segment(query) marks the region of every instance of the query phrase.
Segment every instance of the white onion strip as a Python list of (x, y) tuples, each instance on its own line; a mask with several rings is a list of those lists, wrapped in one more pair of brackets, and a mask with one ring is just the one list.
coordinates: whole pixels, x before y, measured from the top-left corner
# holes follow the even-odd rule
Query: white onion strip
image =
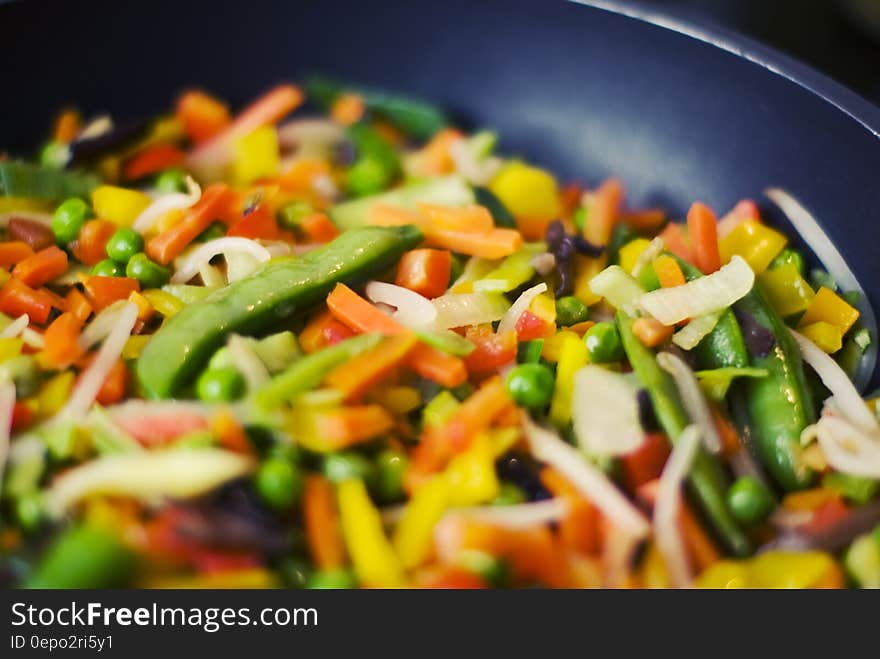
[(0, 382), (0, 491), (2, 491), (2, 482), (6, 464), (10, 449), (11, 427), (13, 412), (16, 400), (16, 389), (14, 383), (9, 381)]
[(638, 257), (635, 263), (631, 274), (637, 277), (640, 273), (642, 269), (654, 261), (659, 256), (660, 256), (665, 248), (665, 243), (662, 237), (658, 236), (651, 240), (649, 244), (646, 248)]
[(531, 259), (530, 264), (540, 276), (545, 276), (552, 272), (556, 266), (556, 262), (554, 254), (549, 252), (542, 252), (537, 254)]
[(127, 302), (119, 315), (117, 323), (107, 337), (90, 366), (83, 372), (66, 405), (58, 414), (58, 418), (63, 420), (79, 418), (86, 414), (93, 403), (105, 380), (122, 353), (123, 348), (136, 322), (138, 310), (135, 304)]
[(265, 365), (245, 339), (238, 334), (231, 334), (226, 342), (230, 357), (235, 367), (241, 373), (249, 391), (255, 390), (270, 380), (270, 375)]
[(585, 457), (551, 431), (535, 424), (526, 413), (522, 413), (522, 421), (526, 438), (533, 454), (536, 458), (553, 466), (575, 486), (588, 500), (599, 508), (608, 519), (622, 531), (635, 538), (643, 538), (650, 532), (650, 525), (642, 514), (600, 470), (587, 461)]
[(82, 332), (78, 340), (79, 347), (82, 351), (86, 351), (109, 335), (117, 323), (124, 306), (125, 302), (120, 300), (110, 305), (97, 314), (93, 320)]
[(691, 350), (697, 346), (714, 328), (717, 324), (723, 312), (720, 311), (707, 314), (691, 319), (689, 323), (681, 329), (675, 332), (672, 338), (672, 342), (685, 350)]
[(653, 516), (653, 525), (657, 546), (665, 563), (673, 586), (679, 588), (689, 587), (691, 583), (691, 575), (686, 552), (679, 528), (680, 500), (682, 483), (687, 476), (698, 449), (700, 431), (696, 426), (690, 425), (681, 433), (663, 469), (659, 482)]
[(713, 421), (711, 413), (696, 377), (691, 368), (679, 357), (669, 352), (662, 352), (657, 355), (657, 363), (672, 376), (680, 394), (682, 403), (691, 419), (699, 428), (706, 448), (713, 453), (720, 453), (722, 446), (721, 439)]
[(254, 240), (241, 237), (223, 237), (203, 243), (181, 259), (178, 267), (170, 282), (177, 284), (186, 283), (196, 275), (204, 265), (209, 264), (210, 260), (219, 254), (236, 253), (245, 253), (260, 262), (266, 262), (272, 258), (271, 252)]
[(815, 254), (825, 269), (844, 290), (859, 292), (860, 323), (869, 330), (872, 340), (861, 360), (854, 380), (856, 389), (863, 391), (869, 384), (877, 359), (877, 344), (878, 330), (876, 316), (864, 290), (841, 254), (817, 221), (800, 203), (784, 190), (777, 188), (768, 188), (765, 193), (784, 213), (804, 241)]
[(514, 529), (526, 529), (554, 522), (560, 521), (567, 513), (569, 509), (568, 503), (563, 498), (555, 498), (532, 503), (525, 503), (506, 506), (481, 506), (454, 509), (446, 514), (451, 517), (462, 517), (480, 523)]
[(29, 325), (29, 318), (28, 314), (23, 314), (14, 320), (5, 328), (0, 333), (0, 338), (15, 338), (22, 334)]
[(541, 294), (548, 290), (547, 284), (543, 282), (539, 284), (523, 291), (507, 312), (502, 317), (497, 328), (497, 333), (501, 334), (508, 331), (515, 330), (517, 322), (522, 313), (528, 309), (532, 301)]
[(422, 329), (433, 327), (437, 317), (437, 309), (428, 298), (406, 288), (385, 282), (371, 281), (366, 285), (365, 292), (368, 298), (375, 303), (382, 303), (395, 308), (392, 317), (407, 327)]
[(185, 180), (187, 188), (187, 193), (176, 192), (162, 195), (155, 200), (145, 209), (141, 212), (131, 225), (134, 230), (142, 234), (146, 233), (152, 229), (160, 217), (173, 210), (185, 210), (195, 205), (201, 197), (201, 187), (188, 175)]
[(589, 455), (623, 455), (637, 449), (644, 440), (645, 434), (640, 422), (637, 395), (638, 389), (631, 378), (626, 375), (616, 373), (597, 365), (588, 364), (575, 373), (572, 398), (572, 411), (574, 430), (579, 447)]
[(21, 336), (25, 344), (34, 349), (39, 350), (43, 349), (45, 346), (45, 342), (43, 334), (30, 327), (27, 327), (22, 331)]
[(829, 414), (826, 405), (826, 410), (818, 422), (803, 431), (801, 441), (810, 441), (813, 437), (817, 440), (828, 463), (837, 471), (856, 476), (876, 479), (880, 479), (880, 437), (867, 434), (846, 419)]

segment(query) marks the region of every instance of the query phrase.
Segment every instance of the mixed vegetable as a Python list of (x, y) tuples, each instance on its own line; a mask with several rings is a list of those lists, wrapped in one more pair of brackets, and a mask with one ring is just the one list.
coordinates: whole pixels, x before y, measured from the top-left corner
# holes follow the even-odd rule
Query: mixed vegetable
[(464, 134), (434, 107), (405, 98), (322, 79), (274, 88), (238, 113), (202, 91), (187, 91), (168, 115), (125, 124), (62, 111), (50, 140), (32, 161), (0, 156), (0, 576), (6, 585), (36, 587), (711, 587), (880, 587), (880, 435), (876, 399), (860, 395), (873, 369), (877, 327), (863, 292), (808, 213), (781, 189), (767, 192), (830, 271), (809, 268), (803, 254), (746, 199), (720, 218), (699, 202), (679, 222), (659, 209), (631, 207), (617, 178), (588, 189), (497, 151), (494, 132)]

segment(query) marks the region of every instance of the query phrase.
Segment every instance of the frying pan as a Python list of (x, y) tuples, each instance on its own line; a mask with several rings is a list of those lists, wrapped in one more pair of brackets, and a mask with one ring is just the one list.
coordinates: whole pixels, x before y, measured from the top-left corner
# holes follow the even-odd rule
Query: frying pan
[[(497, 128), (505, 154), (524, 154), (567, 178), (592, 183), (612, 173), (624, 179), (631, 203), (661, 205), (680, 215), (697, 198), (723, 211), (745, 196), (762, 201), (762, 191), (771, 184), (790, 191), (817, 217), (875, 303), (880, 300), (880, 110), (813, 70), (741, 36), (697, 27), (632, 2), (543, 0), (300, 0), (296, 2), (211, 0), (137, 2), (20, 0), (0, 5), (0, 43), (5, 54), (0, 65), (0, 145), (15, 153), (35, 148), (60, 105), (75, 104), (88, 113), (107, 111), (117, 117), (135, 118), (163, 111), (181, 89), (196, 84), (240, 104), (279, 80), (300, 78), (313, 72), (416, 95), (450, 109), (467, 126)], [(768, 207), (769, 216), (793, 235), (783, 218)]]

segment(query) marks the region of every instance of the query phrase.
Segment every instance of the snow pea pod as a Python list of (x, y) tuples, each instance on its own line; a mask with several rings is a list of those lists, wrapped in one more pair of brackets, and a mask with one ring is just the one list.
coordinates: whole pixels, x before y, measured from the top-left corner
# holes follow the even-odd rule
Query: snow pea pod
[[(625, 352), (631, 365), (648, 392), (658, 421), (670, 440), (674, 444), (690, 422), (673, 379), (657, 363), (653, 353), (640, 342), (632, 331), (633, 319), (622, 312), (618, 312), (616, 318)], [(714, 457), (700, 448), (688, 475), (688, 485), (691, 493), (720, 539), (729, 551), (738, 556), (745, 556), (751, 554), (751, 543), (730, 513), (725, 503), (726, 481), (721, 467)]]
[(142, 352), (136, 366), (138, 380), (145, 394), (152, 398), (166, 398), (174, 395), (197, 371), (232, 332), (248, 335), (268, 329), (278, 322), (322, 301), (337, 283), (357, 284), (394, 264), (404, 252), (416, 246), (423, 239), (418, 227), (407, 225), (398, 227), (363, 227), (346, 231), (330, 243), (301, 257), (286, 257), (269, 261), (251, 275), (217, 290), (203, 300), (190, 305), (171, 318), (151, 339)]

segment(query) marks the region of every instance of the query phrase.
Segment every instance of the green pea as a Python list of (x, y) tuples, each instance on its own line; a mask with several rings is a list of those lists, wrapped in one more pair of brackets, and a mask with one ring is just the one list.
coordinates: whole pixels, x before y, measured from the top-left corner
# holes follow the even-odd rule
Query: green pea
[(349, 570), (339, 569), (332, 569), (313, 572), (308, 579), (306, 583), (306, 588), (315, 589), (349, 589), (356, 588), (358, 584), (355, 577)]
[(104, 259), (96, 264), (91, 271), (91, 275), (106, 277), (125, 277), (125, 267), (111, 259)]
[(124, 227), (117, 230), (110, 238), (106, 246), (106, 252), (109, 257), (118, 263), (125, 264), (135, 255), (142, 251), (144, 246), (144, 241), (141, 235), (136, 231), (130, 228)]
[(584, 339), (591, 362), (596, 363), (609, 363), (619, 361), (623, 358), (624, 354), (620, 336), (614, 323), (608, 322), (599, 322), (591, 327), (584, 335)]
[(70, 198), (65, 201), (56, 209), (51, 222), (51, 228), (58, 244), (65, 245), (76, 240), (82, 227), (91, 215), (91, 210), (87, 203), (79, 198)]
[(312, 570), (310, 565), (307, 561), (300, 558), (286, 558), (279, 563), (278, 570), (284, 584), (288, 588), (301, 589), (306, 587), (310, 579)]
[(786, 265), (794, 265), (800, 274), (803, 275), (805, 271), (805, 262), (804, 258), (800, 252), (791, 248), (785, 248), (772, 260), (769, 266), (770, 269), (774, 269)]
[(204, 371), (199, 377), (196, 383), (196, 392), (199, 399), (208, 402), (226, 402), (238, 399), (244, 393), (245, 383), (238, 371), (233, 368), (211, 368)]
[(186, 174), (183, 170), (177, 168), (173, 168), (164, 171), (156, 178), (155, 185), (156, 190), (161, 193), (182, 192), (186, 190), (185, 178)]
[(763, 521), (775, 507), (775, 502), (771, 494), (761, 482), (750, 476), (745, 476), (740, 478), (729, 487), (727, 494), (727, 505), (732, 515), (739, 521), (746, 524), (754, 524)]
[(566, 296), (556, 300), (556, 306), (557, 324), (563, 326), (570, 326), (587, 320), (589, 311), (586, 305), (579, 299), (573, 296)]
[(404, 499), (403, 476), (408, 464), (408, 460), (406, 454), (393, 450), (386, 450), (379, 455), (377, 461), (377, 478), (376, 487), (379, 497), (385, 502), (392, 503)]
[(289, 460), (278, 458), (271, 458), (261, 464), (255, 476), (255, 484), (256, 490), (265, 503), (275, 510), (282, 511), (289, 510), (298, 500), (302, 492), (303, 482), (303, 476), (300, 470)]
[(554, 375), (545, 365), (532, 363), (530, 364), (522, 364), (514, 368), (507, 377), (506, 384), (507, 389), (514, 401), (523, 406), (533, 409), (542, 408), (550, 402), (554, 388)]
[(511, 483), (503, 482), (500, 486), (499, 493), (491, 502), (492, 505), (497, 505), (501, 506), (518, 504), (527, 501), (528, 498), (525, 492), (519, 487)]
[(20, 497), (15, 500), (15, 515), (19, 524), (27, 533), (36, 530), (44, 519), (44, 509), (41, 495), (37, 492), (33, 492)]
[(364, 156), (358, 159), (345, 175), (346, 188), (355, 196), (366, 196), (383, 190), (390, 182), (391, 177), (387, 168), (380, 159), (368, 156)]
[(56, 169), (63, 169), (69, 161), (71, 154), (69, 146), (65, 144), (57, 142), (48, 142), (41, 151), (39, 156), (40, 164), (47, 168)]
[(128, 262), (126, 268), (126, 276), (133, 278), (138, 280), (143, 288), (159, 288), (168, 282), (170, 278), (170, 273), (169, 269), (162, 266), (148, 258), (145, 254), (141, 252), (132, 256)]
[(323, 471), (325, 476), (333, 482), (337, 483), (352, 478), (359, 478), (365, 481), (372, 482), (376, 473), (375, 467), (370, 461), (360, 454), (351, 452), (339, 452), (326, 455), (323, 464)]

